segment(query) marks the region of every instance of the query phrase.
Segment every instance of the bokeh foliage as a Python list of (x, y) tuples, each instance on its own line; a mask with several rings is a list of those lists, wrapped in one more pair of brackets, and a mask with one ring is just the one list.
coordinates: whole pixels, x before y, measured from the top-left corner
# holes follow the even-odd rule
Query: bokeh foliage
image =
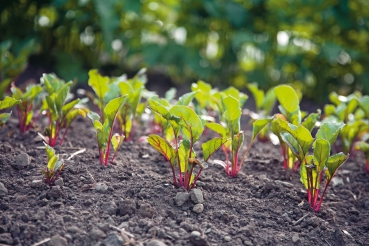
[(241, 88), (250, 82), (257, 82), (262, 89), (282, 83), (287, 83), (299, 88), (309, 97), (322, 101), (330, 91), (337, 90), (344, 95), (357, 88), (369, 94), (369, 1), (363, 0), (236, 0), (232, 1), (220, 0), (45, 0), (13, 0), (0, 2), (1, 40), (10, 40), (15, 44), (20, 44), (32, 39), (36, 42), (34, 52), (46, 54), (45, 59), (50, 59), (50, 55), (56, 59), (56, 69), (59, 75), (68, 80), (76, 77), (80, 80), (87, 80), (87, 72), (89, 68), (99, 67), (109, 64), (115, 65), (121, 70), (136, 70), (144, 66), (165, 72), (178, 82), (195, 79), (202, 79), (217, 85), (233, 85)]

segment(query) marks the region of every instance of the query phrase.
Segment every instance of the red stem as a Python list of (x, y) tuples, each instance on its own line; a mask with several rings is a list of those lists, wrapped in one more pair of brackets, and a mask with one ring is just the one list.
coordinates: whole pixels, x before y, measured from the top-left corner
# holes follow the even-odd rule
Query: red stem
[(203, 169), (204, 168), (200, 168), (199, 172), (197, 174), (191, 187), (191, 189), (195, 187), (193, 186), (195, 186), (198, 179)]
[(330, 179), (328, 179), (323, 192), (318, 204), (317, 205), (314, 209), (316, 213), (317, 212), (320, 210), (321, 205), (323, 201), (323, 199), (329, 184), (332, 178)]

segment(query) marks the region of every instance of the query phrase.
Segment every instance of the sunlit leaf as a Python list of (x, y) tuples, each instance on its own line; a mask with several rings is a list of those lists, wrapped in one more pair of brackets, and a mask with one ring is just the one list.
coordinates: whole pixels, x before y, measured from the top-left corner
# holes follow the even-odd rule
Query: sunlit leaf
[(215, 153), (222, 145), (228, 141), (228, 139), (219, 137), (220, 138), (215, 138), (210, 140), (206, 142), (201, 145), (205, 163), (211, 156), (211, 155)]

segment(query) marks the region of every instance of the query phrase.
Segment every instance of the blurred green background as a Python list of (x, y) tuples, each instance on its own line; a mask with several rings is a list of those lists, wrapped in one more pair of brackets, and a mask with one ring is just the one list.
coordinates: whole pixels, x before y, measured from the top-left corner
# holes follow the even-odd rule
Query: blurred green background
[(369, 0), (252, 0), (241, 1), (213, 0), (22, 0), (13, 0), (0, 2), (0, 15), (1, 21), (0, 38), (2, 55), (0, 67), (2, 80), (16, 75), (18, 71), (7, 71), (17, 57), (22, 63), (31, 53), (40, 64), (51, 65), (58, 75), (65, 79), (78, 79), (79, 83), (87, 82), (87, 71), (92, 68), (100, 68), (114, 75), (136, 71), (142, 67), (148, 67), (150, 72), (158, 72), (166, 74), (176, 83), (192, 82), (198, 79), (223, 87), (233, 85), (242, 89), (247, 83), (257, 82), (261, 88), (267, 88), (284, 82), (302, 90), (306, 97), (320, 102), (326, 100), (326, 95), (334, 89), (343, 95), (357, 89), (369, 95)]

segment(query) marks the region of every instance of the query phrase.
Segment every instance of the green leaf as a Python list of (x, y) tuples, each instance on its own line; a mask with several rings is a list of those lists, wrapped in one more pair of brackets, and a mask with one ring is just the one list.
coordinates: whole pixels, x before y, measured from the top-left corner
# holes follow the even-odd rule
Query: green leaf
[(191, 89), (193, 92), (198, 91), (198, 92), (195, 96), (197, 101), (198, 101), (201, 108), (204, 109), (208, 106), (210, 101), (211, 101), (212, 88), (211, 85), (203, 81), (200, 80), (196, 82), (198, 83), (194, 83), (191, 85)]
[(330, 155), (330, 145), (328, 141), (324, 139), (319, 139), (314, 142), (314, 150), (313, 155), (314, 159), (314, 163), (317, 167), (316, 169), (318, 173), (323, 169)]
[(205, 126), (211, 130), (217, 133), (222, 137), (226, 137), (227, 135), (227, 131), (221, 124), (217, 123), (209, 122), (211, 123), (206, 123)]
[(281, 105), (290, 113), (294, 113), (300, 110), (299, 104), (299, 100), (298, 96), (295, 91), (291, 86), (285, 85), (281, 85), (276, 87), (275, 87), (274, 91), (275, 91), (277, 97)]
[(21, 101), (11, 97), (6, 96), (5, 99), (0, 101), (0, 110), (7, 109), (13, 107), (13, 106), (21, 103)]
[(104, 110), (104, 119), (108, 119), (110, 125), (111, 124), (112, 124), (117, 114), (122, 107), (126, 99), (126, 96), (123, 96), (116, 98), (109, 101), (105, 107)]
[(227, 120), (232, 121), (238, 121), (240, 118), (242, 113), (239, 102), (237, 99), (232, 96), (228, 96), (223, 99), (224, 110), (225, 108), (224, 116)]
[(171, 88), (167, 91), (166, 92), (164, 97), (166, 101), (167, 100), (169, 102), (173, 100), (175, 98), (177, 90), (177, 89), (173, 87)]
[(124, 135), (121, 135), (116, 133), (116, 134), (113, 135), (112, 138), (111, 142), (114, 150), (115, 152), (123, 142), (124, 138), (125, 138)]
[(257, 136), (263, 129), (265, 127), (274, 119), (272, 118), (268, 118), (270, 119), (259, 119), (253, 122), (252, 138), (251, 141), (255, 141), (254, 140)]
[[(105, 95), (106, 95), (109, 90), (109, 88), (108, 84), (110, 79), (108, 78), (110, 77), (102, 76), (99, 74), (97, 69), (93, 69), (89, 71), (88, 76), (89, 74), (88, 84), (94, 91), (97, 96), (100, 100), (103, 100)], [(101, 106), (103, 105), (98, 105)]]
[(58, 156), (55, 155), (51, 157), (48, 161), (47, 168), (51, 171), (49, 172), (53, 172), (56, 164), (58, 160)]
[(55, 152), (53, 148), (47, 144), (45, 143), (44, 143), (46, 150), (47, 155), (47, 159), (50, 160), (54, 155), (55, 157)]
[(341, 152), (339, 153), (334, 155), (328, 158), (327, 162), (326, 163), (327, 169), (328, 169), (326, 173), (327, 177), (327, 179), (331, 179), (334, 175), (337, 169), (348, 159), (349, 155), (350, 154), (345, 155), (345, 154)]
[(334, 122), (334, 120), (332, 119), (330, 120), (324, 121), (317, 133), (315, 137), (316, 137), (317, 141), (319, 139), (323, 139), (327, 140), (330, 144), (330, 145), (334, 145), (333, 144), (337, 138), (337, 137), (340, 132), (340, 130), (346, 125), (342, 122)]
[(178, 105), (174, 105), (169, 111), (170, 113), (171, 114), (181, 119), (182, 120), (178, 122), (179, 125), (183, 127), (183, 135), (193, 143), (195, 143), (201, 136), (204, 129), (204, 127), (201, 118), (196, 114), (194, 110), (187, 106)]
[(336, 108), (334, 105), (330, 104), (326, 104), (324, 107), (324, 113), (325, 117), (330, 116), (335, 114)]
[(174, 149), (173, 148), (166, 140), (159, 136), (154, 134), (150, 134), (147, 139), (149, 143), (150, 144), (161, 154), (168, 160), (169, 160), (172, 166), (176, 165), (175, 164), (175, 160), (176, 154)]
[(81, 116), (85, 118), (87, 115), (89, 111), (87, 108), (74, 108), (70, 110), (65, 117), (65, 118), (61, 127), (69, 127), (74, 120), (77, 116)]
[(55, 104), (58, 113), (61, 113), (62, 109), (63, 106), (65, 102), (70, 89), (70, 87), (72, 83), (71, 82), (64, 84), (64, 85), (60, 90), (59, 89), (55, 95)]
[(1, 113), (0, 116), (0, 126), (2, 126), (7, 122), (11, 115), (11, 111), (10, 113)]
[(75, 99), (77, 100), (74, 100), (66, 104), (62, 107), (62, 116), (66, 116), (71, 109), (76, 105), (79, 103), (80, 99)]
[(91, 119), (93, 121), (91, 122), (98, 121), (100, 120), (100, 116), (96, 113), (92, 111), (89, 111), (87, 115), (87, 117)]
[(253, 84), (249, 84), (247, 87), (252, 94), (254, 98), (256, 106), (259, 112), (260, 111), (262, 107), (264, 99), (264, 91), (259, 89), (258, 90), (258, 85), (255, 83), (251, 83)]
[[(301, 124), (301, 113), (299, 103), (299, 98), (297, 94), (293, 88), (287, 85), (282, 85), (275, 87), (274, 91), (275, 91), (277, 97), (283, 109), (281, 112), (286, 115), (288, 119), (292, 124), (299, 125)], [(282, 112), (285, 110), (287, 112)]]
[(277, 119), (273, 120), (276, 121), (279, 125), (278, 129), (277, 130), (280, 135), (282, 139), (289, 147), (294, 154), (299, 160), (302, 164), (304, 158), (306, 155), (314, 139), (313, 139), (309, 130), (302, 126), (297, 126), (290, 124), (283, 120), (277, 118)]
[(237, 155), (244, 141), (244, 134), (242, 130), (241, 132), (240, 132), (233, 136), (232, 142), (231, 143), (233, 155)]
[(179, 102), (178, 100), (177, 105), (179, 105), (188, 106), (195, 97), (198, 92), (199, 91), (193, 91), (195, 92), (191, 92), (183, 94), (180, 98), (179, 96)]
[(222, 145), (228, 141), (226, 138), (218, 137), (219, 138), (214, 138), (206, 142), (201, 145), (205, 163), (211, 156), (211, 155), (215, 153)]
[[(301, 182), (307, 190), (309, 188), (308, 183), (308, 178), (307, 173), (306, 166), (311, 166), (313, 160), (313, 156), (312, 155), (308, 155), (306, 158), (306, 163), (302, 163), (302, 164), (300, 168), (300, 180)], [(316, 177), (316, 172), (312, 172), (313, 176), (313, 179), (317, 178)]]
[(59, 112), (56, 105), (55, 100), (55, 94), (51, 95), (53, 96), (46, 96), (45, 99), (47, 103), (47, 106), (50, 112), (52, 117), (52, 121), (56, 121), (59, 117)]
[(311, 132), (315, 126), (316, 122), (320, 119), (321, 114), (321, 110), (319, 108), (317, 112), (318, 113), (312, 113), (308, 115), (302, 123), (301, 125), (308, 129)]
[(239, 91), (239, 90), (232, 86), (231, 86), (226, 89), (222, 91), (222, 95), (223, 94), (226, 96), (231, 96), (237, 100), (238, 100), (240, 108), (241, 107), (243, 107), (244, 103), (247, 101), (248, 97), (247, 95)]

